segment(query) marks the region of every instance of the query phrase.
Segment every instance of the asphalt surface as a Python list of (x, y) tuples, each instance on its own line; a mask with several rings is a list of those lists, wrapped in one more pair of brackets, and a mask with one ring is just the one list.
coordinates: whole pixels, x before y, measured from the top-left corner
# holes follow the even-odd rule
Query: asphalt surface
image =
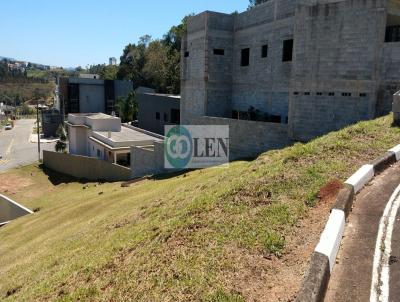
[[(2, 155), (2, 159), (0, 159), (0, 172), (20, 166), (27, 165), (38, 161), (38, 151), (37, 144), (29, 142), (29, 139), (34, 126), (35, 120), (18, 120), (12, 130), (4, 130), (4, 128), (0, 130), (0, 155)], [(55, 143), (47, 143), (45, 144), (41, 144), (41, 151), (42, 149), (53, 151), (54, 149)]]
[[(400, 164), (396, 164), (378, 176), (356, 196), (353, 209), (349, 216), (341, 246), (338, 255), (331, 277), (325, 299), (326, 302), (359, 301), (400, 301), (400, 217), (396, 207), (392, 207), (391, 215), (383, 214), (392, 200), (394, 205), (400, 199), (400, 195), (396, 193), (400, 183)], [(394, 226), (392, 232), (388, 227), (391, 221)], [(377, 255), (387, 255), (387, 257), (377, 257)]]

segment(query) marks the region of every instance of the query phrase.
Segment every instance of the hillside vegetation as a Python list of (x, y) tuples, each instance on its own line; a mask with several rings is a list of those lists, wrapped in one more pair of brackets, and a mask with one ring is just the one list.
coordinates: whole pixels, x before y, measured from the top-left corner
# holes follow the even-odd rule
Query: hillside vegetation
[(38, 166), (28, 166), (0, 175), (0, 191), (28, 207), (37, 210), (35, 214), (21, 218), (0, 229), (0, 301), (75, 301), (80, 300), (105, 301), (287, 301), (294, 298), (306, 268), (309, 256), (318, 239), (340, 184), (363, 163), (373, 159), (400, 142), (400, 129), (391, 127), (391, 115), (371, 121), (363, 122), (304, 144), (298, 144), (281, 150), (266, 152), (253, 161), (240, 161), (230, 164), (229, 168), (212, 168), (145, 180), (124, 188), (118, 183), (84, 183), (43, 171)]
[[(53, 96), (56, 85), (52, 82), (45, 83), (25, 82), (0, 82), (0, 100), (2, 100), (2, 94), (12, 98), (16, 100), (17, 105), (22, 105), (22, 102), (38, 97), (41, 97), (47, 99)], [(8, 98), (4, 100), (7, 101), (9, 105), (15, 105), (9, 102)]]

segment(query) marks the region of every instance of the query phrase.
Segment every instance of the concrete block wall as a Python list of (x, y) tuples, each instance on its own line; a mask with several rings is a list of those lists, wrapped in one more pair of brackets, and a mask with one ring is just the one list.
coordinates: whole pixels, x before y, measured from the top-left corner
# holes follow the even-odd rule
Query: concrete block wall
[(400, 90), (393, 95), (393, 102), (392, 106), (393, 116), (393, 124), (399, 126), (400, 126)]
[[(243, 111), (247, 111), (251, 106), (265, 113), (282, 116), (282, 120), (286, 120), (288, 113), (288, 93), (292, 62), (282, 62), (283, 41), (289, 39), (293, 39), (293, 34), (294, 18), (287, 18), (283, 20), (272, 22), (265, 22), (252, 27), (245, 27), (235, 32), (235, 41), (234, 39), (235, 51), (233, 81), (232, 110)], [(241, 50), (245, 48), (250, 48), (250, 62), (249, 66), (240, 66), (241, 54)], [(262, 45), (268, 45), (268, 54), (266, 58), (261, 57)]]
[(385, 0), (355, 0), (323, 3), (319, 2), (312, 5), (298, 5), (296, 10), (295, 29), (294, 62), (292, 68), (292, 76), (289, 93), (289, 134), (292, 139), (304, 141), (363, 119), (369, 119), (374, 117), (378, 87), (380, 62), (379, 58), (385, 32), (386, 19)]
[(331, 131), (338, 130), (350, 124), (369, 119), (368, 108), (368, 101), (363, 97), (356, 96), (348, 97), (344, 97), (340, 95), (336, 96), (317, 96), (314, 92), (312, 96), (304, 95), (296, 96), (295, 100), (297, 105), (295, 110), (290, 113), (289, 123), (290, 138), (301, 141), (307, 141), (318, 136), (325, 134)]
[[(197, 117), (202, 116), (231, 117), (233, 110), (242, 111), (247, 111), (251, 106), (265, 113), (282, 116), (284, 122), (288, 114), (288, 92), (291, 70), (291, 62), (282, 62), (282, 49), (284, 40), (293, 38), (295, 1), (287, 0), (273, 0), (258, 6), (250, 11), (231, 15), (212, 12), (206, 12), (190, 18), (182, 52), (182, 84), (181, 123), (186, 124), (190, 122), (190, 116)], [(250, 65), (245, 67), (240, 66), (242, 48), (250, 48)], [(268, 58), (261, 58), (261, 47), (268, 43)], [(214, 55), (214, 49), (224, 49), (224, 55)], [(190, 55), (185, 58), (185, 53)]]
[(131, 148), (131, 170), (132, 172), (131, 177), (134, 178), (143, 177), (143, 176), (160, 174), (167, 172), (164, 168), (164, 142), (155, 142), (154, 145), (137, 147), (133, 146)]
[[(181, 120), (183, 124), (190, 124), (206, 115), (217, 117), (230, 117), (230, 111), (246, 111), (251, 107), (272, 115), (280, 115), (285, 123), (288, 118), (287, 134), (290, 140), (305, 141), (362, 120), (370, 119), (389, 112), (393, 93), (400, 89), (400, 75), (398, 71), (400, 64), (400, 43), (385, 43), (386, 26), (398, 22), (400, 15), (400, 4), (393, 0), (271, 0), (251, 10), (238, 14), (228, 15), (206, 12), (189, 19), (186, 48), (197, 47), (191, 59), (186, 58), (182, 65), (185, 78), (182, 83)], [(293, 57), (291, 62), (282, 62), (283, 41), (287, 39), (294, 39)], [(244, 48), (250, 48), (250, 66), (240, 66), (241, 52)], [(215, 45), (227, 50), (224, 58), (215, 58), (209, 55)], [(268, 44), (268, 58), (261, 58), (261, 46)], [(283, 134), (282, 141), (289, 139)], [(230, 31), (232, 19), (234, 27)]]
[(184, 102), (181, 102), (180, 108), (181, 112), (181, 123), (187, 123), (190, 119), (191, 116), (200, 116), (205, 114), (205, 100), (206, 96), (205, 89), (205, 60), (206, 22), (208, 14), (205, 11), (204, 13), (191, 17), (187, 27), (187, 33), (183, 39), (183, 44), (181, 56), (181, 97)]
[[(206, 88), (206, 92), (205, 115), (220, 116), (230, 116), (231, 110), (232, 86), (232, 66), (234, 53), (233, 44), (233, 39), (234, 17), (230, 15), (209, 12), (206, 32), (206, 68), (205, 72)], [(222, 55), (215, 54), (213, 50), (223, 50), (224, 54)]]
[(393, 94), (400, 90), (400, 42), (392, 42), (390, 43), (384, 43), (382, 53), (381, 62), (381, 66), (380, 75), (381, 81), (379, 86), (378, 95), (376, 106), (376, 116), (386, 114), (391, 111), (392, 105)]
[(281, 148), (288, 145), (290, 143), (287, 137), (287, 125), (276, 123), (270, 123), (223, 118), (203, 116), (192, 120), (192, 124), (197, 125), (229, 125), (229, 138), (230, 160), (245, 158), (255, 157), (261, 153), (268, 150)]

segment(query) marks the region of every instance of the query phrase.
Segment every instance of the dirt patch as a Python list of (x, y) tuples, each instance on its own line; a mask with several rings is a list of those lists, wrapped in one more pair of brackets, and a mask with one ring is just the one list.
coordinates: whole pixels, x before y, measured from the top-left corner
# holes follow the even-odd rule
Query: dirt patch
[(333, 198), (334, 201), (338, 193), (343, 186), (342, 182), (338, 180), (332, 180), (325, 185), (321, 188), (318, 194), (318, 197), (322, 203), (331, 203)]
[(319, 240), (320, 235), (324, 227), (332, 206), (342, 185), (339, 181), (333, 180), (321, 188), (319, 196), (320, 200), (315, 207), (310, 209), (306, 217), (297, 223), (296, 227), (290, 235), (286, 237), (286, 247), (282, 257), (270, 256), (265, 256), (258, 254), (249, 254), (248, 251), (233, 247), (226, 251), (230, 256), (236, 259), (236, 266), (234, 272), (228, 271), (223, 281), (227, 289), (232, 292), (237, 292), (241, 294), (247, 302), (266, 301), (294, 301), (303, 278), (307, 270), (310, 256)]
[(30, 186), (34, 183), (32, 179), (24, 177), (11, 174), (0, 174), (0, 192), (6, 194), (15, 194), (22, 190), (23, 189)]

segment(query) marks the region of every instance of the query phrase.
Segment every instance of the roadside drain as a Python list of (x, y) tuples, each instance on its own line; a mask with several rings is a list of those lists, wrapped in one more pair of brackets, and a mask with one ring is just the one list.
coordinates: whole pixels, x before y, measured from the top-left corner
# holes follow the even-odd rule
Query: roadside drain
[(20, 217), (26, 215), (31, 214), (34, 212), (21, 205), (9, 198), (5, 196), (0, 194), (0, 227), (3, 226), (13, 220)]

